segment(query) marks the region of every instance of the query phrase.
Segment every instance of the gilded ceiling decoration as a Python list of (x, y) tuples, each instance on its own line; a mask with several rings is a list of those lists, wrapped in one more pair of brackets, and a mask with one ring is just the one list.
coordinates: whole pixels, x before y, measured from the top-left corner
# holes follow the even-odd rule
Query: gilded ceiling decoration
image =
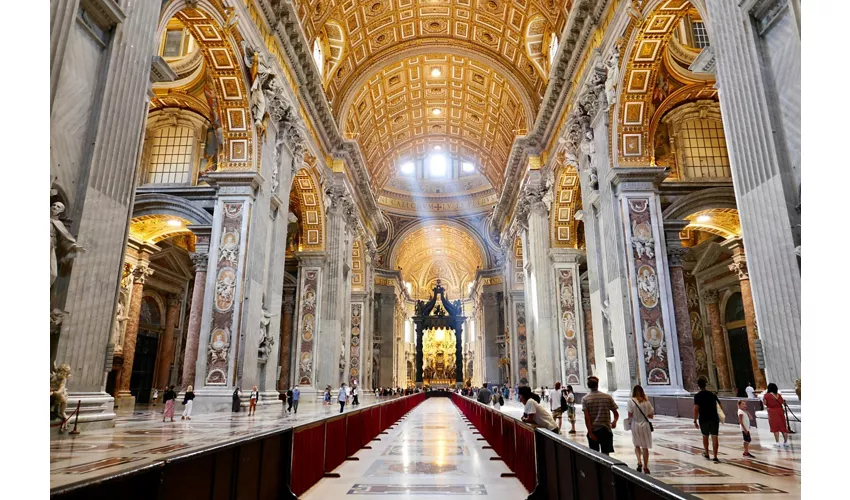
[(524, 284), (524, 275), (523, 252), (521, 239), (518, 235), (515, 239), (513, 247), (512, 264), (514, 275), (513, 284), (513, 288), (523, 288)]
[(171, 215), (160, 215), (159, 214), (135, 217), (130, 221), (129, 238), (140, 243), (154, 244), (169, 238), (186, 235), (194, 235), (187, 227), (192, 223), (184, 218)]
[[(685, 47), (674, 39), (674, 34), (678, 28), (680, 20), (687, 14), (696, 12), (688, 0), (665, 0), (642, 20), (632, 43), (625, 54), (626, 64), (620, 87), (617, 148), (619, 163), (624, 166), (633, 165), (651, 165), (654, 160), (653, 139), (650, 123), (657, 123), (659, 111), (669, 96), (685, 84), (704, 83), (707, 79), (690, 72), (681, 65), (694, 56), (693, 50)], [(699, 92), (691, 97), (697, 99), (716, 98), (716, 89), (704, 84), (694, 88)]]
[(720, 236), (725, 239), (737, 237), (742, 235), (742, 230), (737, 209), (722, 209), (718, 208), (699, 211), (684, 218), (691, 222), (683, 230), (683, 236), (690, 238), (689, 231), (703, 231)]
[(422, 157), (440, 147), (443, 152), (473, 161), (493, 186), (501, 187), (504, 167), (517, 131), (526, 127), (529, 119), (514, 88), (494, 70), (469, 58), (447, 55), (424, 55), (409, 58), (390, 65), (374, 76), (356, 93), (345, 119), (345, 133), (359, 142), (370, 169), (374, 185), (381, 187), (402, 161)]
[(512, 68), (530, 96), (536, 96), (535, 103), (539, 101), (545, 91), (546, 81), (530, 61), (523, 45), (523, 36), (529, 19), (540, 14), (557, 30), (563, 29), (573, 0), (394, 0), (360, 0), (343, 2), (339, 0), (293, 0), (306, 37), (311, 46), (314, 40), (321, 35), (328, 22), (336, 22), (344, 28), (347, 47), (342, 61), (327, 82), (327, 94), (333, 106), (337, 110), (361, 71), (374, 72), (370, 67), (373, 61), (387, 54), (421, 46), (437, 47), (453, 45), (467, 48), (472, 52), (486, 53), (502, 61), (505, 67)]
[(573, 166), (564, 165), (556, 171), (556, 183), (553, 188), (554, 196), (550, 212), (551, 228), (551, 240), (553, 248), (578, 248), (577, 222), (575, 218), (576, 211), (581, 208), (581, 199), (579, 175)]
[(474, 237), (467, 231), (454, 225), (442, 223), (431, 223), (420, 227), (409, 233), (401, 240), (393, 251), (391, 266), (400, 270), (405, 281), (411, 284), (411, 295), (416, 298), (427, 298), (437, 279), (441, 279), (452, 301), (468, 295), (468, 285), (474, 280), (476, 271), (482, 267), (485, 259), (484, 252)]
[(354, 241), (352, 252), (352, 280), (351, 282), (353, 291), (365, 291), (365, 281), (364, 277), (365, 269), (365, 261), (364, 248), (362, 240), (358, 239)]
[[(222, 129), (224, 142), (219, 149), (219, 169), (250, 170), (254, 146), (248, 102), (249, 97), (243, 72), (241, 66), (241, 59), (234, 50), (232, 42), (237, 43), (242, 39), (237, 30), (223, 30), (218, 21), (206, 12), (198, 9), (184, 8), (176, 14), (177, 19), (186, 26), (200, 47), (211, 84), (203, 94), (204, 99), (207, 103), (207, 116)], [(201, 107), (186, 95), (176, 92), (171, 101), (157, 96), (163, 106), (172, 105), (194, 109)]]
[(319, 251), (324, 249), (324, 209), (323, 194), (318, 190), (319, 185), (310, 168), (301, 168), (293, 178), (291, 200), (293, 197), (297, 200), (300, 232), (298, 240), (298, 251)]

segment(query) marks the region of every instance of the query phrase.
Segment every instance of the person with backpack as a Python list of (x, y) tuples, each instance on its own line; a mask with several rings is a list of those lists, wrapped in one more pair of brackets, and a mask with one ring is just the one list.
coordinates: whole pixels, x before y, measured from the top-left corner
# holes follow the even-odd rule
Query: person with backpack
[(633, 443), (638, 462), (637, 469), (639, 472), (650, 473), (649, 466), (649, 451), (652, 447), (652, 433), (654, 429), (650, 419), (654, 418), (654, 409), (646, 396), (645, 392), (640, 385), (636, 385), (632, 391), (632, 397), (628, 404), (628, 416)]

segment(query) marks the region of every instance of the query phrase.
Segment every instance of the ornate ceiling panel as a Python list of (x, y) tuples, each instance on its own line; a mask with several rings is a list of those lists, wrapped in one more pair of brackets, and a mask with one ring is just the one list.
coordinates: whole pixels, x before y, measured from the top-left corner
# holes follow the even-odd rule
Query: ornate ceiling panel
[(333, 106), (337, 109), (352, 83), (362, 70), (373, 71), (369, 67), (373, 60), (391, 52), (414, 47), (462, 44), (477, 52), (486, 52), (499, 59), (509, 68), (514, 68), (529, 95), (536, 96), (535, 102), (539, 102), (545, 90), (546, 82), (527, 56), (522, 40), (528, 20), (533, 16), (541, 15), (558, 30), (563, 28), (573, 0), (297, 0), (293, 1), (307, 39), (311, 45), (316, 38), (329, 36), (324, 31), (327, 23), (332, 22), (343, 26), (348, 43), (342, 61), (333, 73), (327, 76), (327, 92)]
[(411, 284), (411, 294), (417, 298), (427, 298), (436, 279), (440, 279), (453, 300), (468, 294), (468, 284), (474, 280), (476, 270), (483, 267), (484, 257), (483, 250), (472, 235), (460, 227), (443, 223), (430, 223), (415, 230), (406, 235), (393, 251), (394, 257), (391, 261), (392, 267), (400, 269), (405, 280)]
[(324, 249), (324, 207), (323, 196), (319, 189), (318, 183), (313, 176), (309, 168), (301, 168), (295, 176), (292, 187), (291, 201), (297, 200), (298, 204), (299, 226), (301, 231), (299, 235), (298, 251), (316, 251)]
[(493, 69), (470, 58), (450, 55), (424, 55), (408, 58), (387, 66), (370, 78), (356, 94), (345, 119), (345, 134), (359, 141), (376, 186), (383, 186), (401, 160), (422, 157), (437, 146), (453, 155), (474, 161), (493, 186), (501, 188), (503, 172), (512, 143), (519, 130), (525, 128), (528, 120), (517, 91)]
[(578, 248), (577, 222), (575, 218), (576, 211), (581, 208), (581, 200), (579, 176), (574, 167), (566, 165), (560, 168), (556, 175), (557, 184), (553, 187), (554, 193), (550, 216), (551, 222), (551, 236), (552, 246), (558, 248)]
[(718, 235), (725, 239), (736, 237), (742, 235), (742, 230), (737, 209), (719, 209), (709, 209), (696, 212), (686, 217), (690, 222), (685, 228), (680, 236), (686, 239), (690, 239), (689, 231), (703, 231)]
[(171, 215), (157, 215), (146, 215), (133, 218), (130, 223), (129, 234), (130, 238), (142, 243), (146, 243), (153, 244), (178, 235), (192, 235), (192, 232), (186, 227), (192, 223), (185, 219)]

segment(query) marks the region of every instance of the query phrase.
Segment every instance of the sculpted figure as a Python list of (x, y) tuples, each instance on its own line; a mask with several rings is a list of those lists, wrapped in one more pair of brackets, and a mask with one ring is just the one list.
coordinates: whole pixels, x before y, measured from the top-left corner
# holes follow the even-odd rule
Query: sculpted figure
[(52, 412), (58, 418), (64, 421), (59, 431), (66, 431), (70, 423), (66, 421), (68, 417), (66, 413), (68, 396), (66, 386), (67, 381), (71, 376), (71, 370), (69, 364), (63, 364), (56, 368), (55, 363), (51, 372), (50, 383), (50, 391)]
[(51, 252), (50, 259), (50, 282), (51, 288), (58, 274), (58, 267), (76, 257), (78, 252), (82, 254), (86, 250), (77, 244), (75, 239), (65, 226), (63, 222), (59, 220), (59, 216), (65, 209), (64, 203), (56, 202), (51, 205), (50, 235), (51, 237), (50, 246)]

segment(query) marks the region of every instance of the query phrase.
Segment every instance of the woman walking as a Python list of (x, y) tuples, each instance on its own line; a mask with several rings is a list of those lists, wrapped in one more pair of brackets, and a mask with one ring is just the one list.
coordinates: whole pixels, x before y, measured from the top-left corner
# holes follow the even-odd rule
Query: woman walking
[(628, 405), (628, 415), (630, 422), (633, 443), (638, 462), (637, 470), (649, 474), (649, 451), (652, 447), (652, 433), (653, 429), (650, 419), (654, 418), (654, 409), (648, 400), (643, 389), (639, 384), (633, 388), (632, 397)]
[(165, 404), (162, 423), (163, 421), (164, 423), (166, 418), (170, 418), (170, 422), (174, 422), (174, 402), (176, 398), (176, 394), (174, 391), (174, 385), (171, 385), (165, 392), (163, 396), (163, 400)]
[(193, 386), (189, 385), (184, 396), (183, 404), (185, 407), (183, 412), (181, 416), (181, 420), (187, 419), (191, 421), (191, 415), (193, 407), (193, 401), (195, 397), (193, 390)]
[[(774, 383), (768, 384), (767, 392), (764, 396), (763, 402), (767, 409), (770, 432), (774, 434), (775, 441), (774, 448), (789, 448), (788, 437), (788, 432), (784, 409), (785, 402), (782, 396), (778, 392), (778, 386)], [(783, 437), (783, 443), (780, 444), (779, 439), (780, 432)]]
[(576, 420), (576, 399), (574, 391), (571, 385), (567, 385), (565, 390), (566, 392), (565, 397), (567, 405), (567, 414), (568, 420), (571, 425), (571, 429), (568, 434), (576, 434), (575, 426)]
[(331, 395), (330, 393), (331, 389), (329, 384), (325, 389), (323, 396), (323, 405), (328, 406), (332, 405), (331, 404)]
[(257, 386), (253, 386), (252, 390), (250, 394), (249, 407), (249, 416), (255, 415), (257, 403), (259, 396), (259, 394)]

